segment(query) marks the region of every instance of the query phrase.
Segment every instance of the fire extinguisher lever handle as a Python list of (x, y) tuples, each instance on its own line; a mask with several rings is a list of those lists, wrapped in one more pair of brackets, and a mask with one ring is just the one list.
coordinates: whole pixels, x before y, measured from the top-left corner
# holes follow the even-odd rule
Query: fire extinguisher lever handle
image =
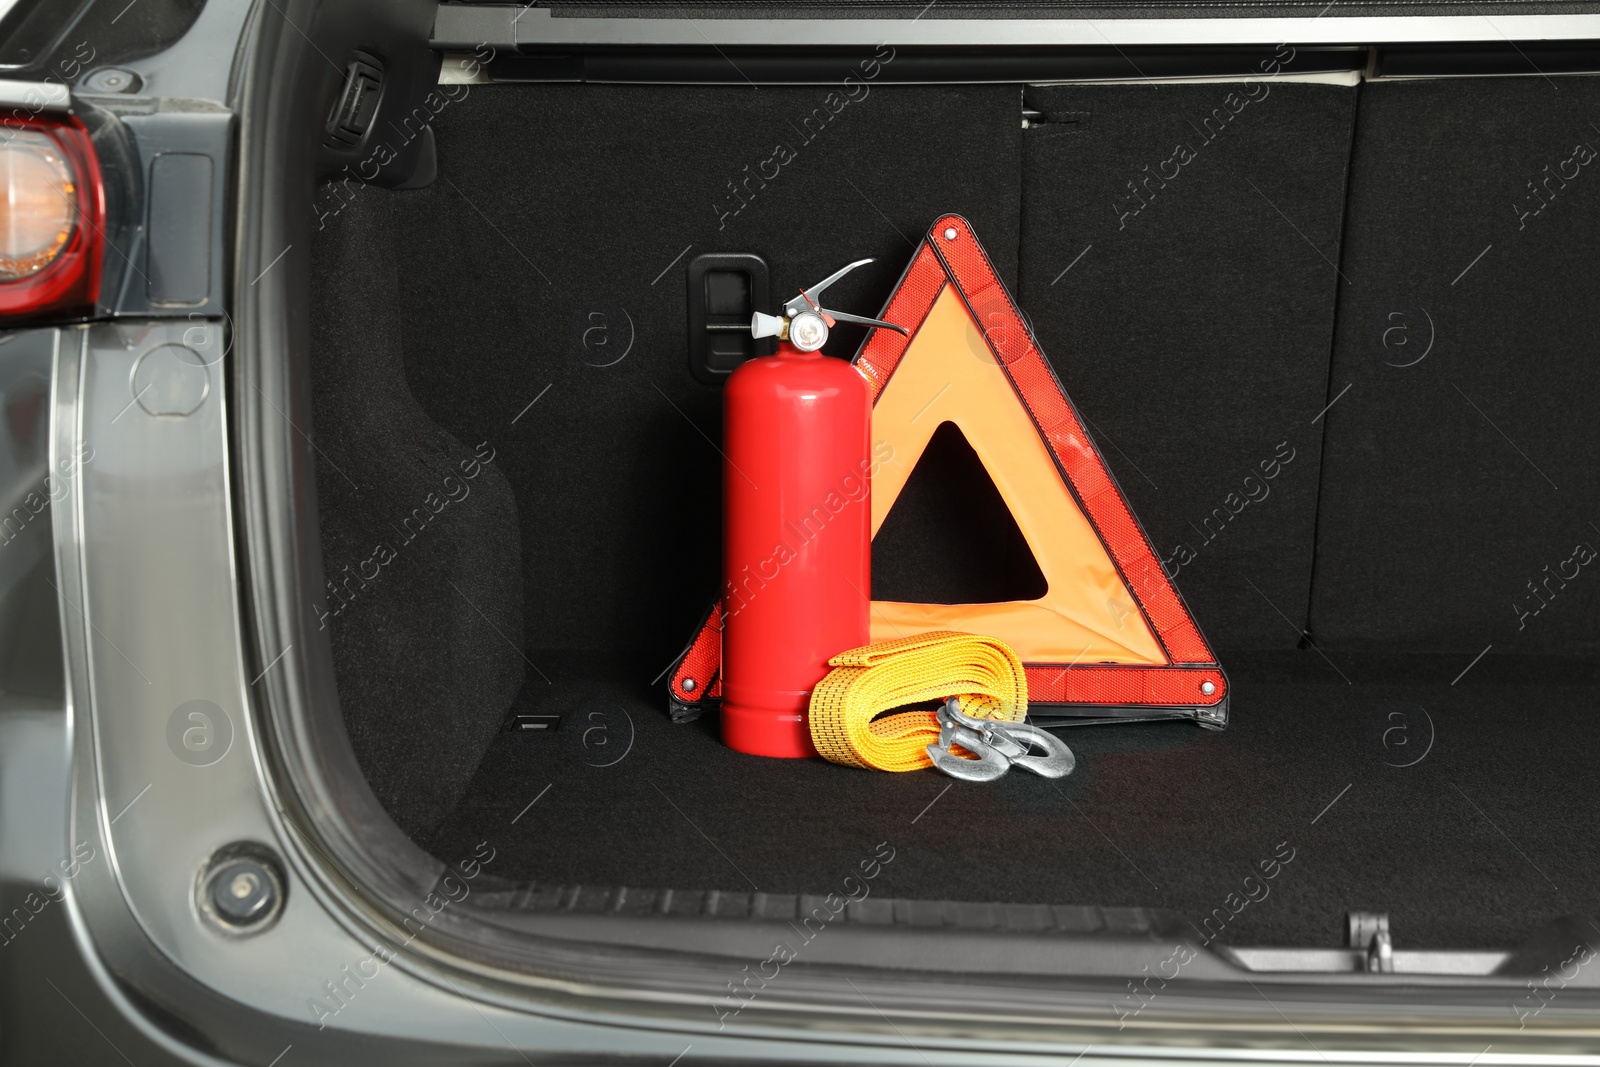
[(848, 264), (813, 286), (801, 290), (800, 294), (786, 302), (784, 306), (785, 315), (792, 318), (806, 310), (819, 310), (818, 303), (823, 292), (832, 285), (847, 274), (860, 267), (874, 262), (874, 258), (868, 257)]
[(824, 309), (822, 313), (838, 322), (852, 323), (866, 326), (886, 328), (894, 330), (908, 337), (910, 332), (904, 327), (882, 320)]
[(848, 273), (875, 260), (867, 258), (852, 262), (785, 303), (782, 317), (756, 312), (751, 319), (751, 335), (756, 338), (774, 337), (789, 342), (802, 352), (816, 352), (826, 343), (829, 329), (840, 322), (895, 330), (905, 336), (910, 336), (907, 329), (887, 321), (823, 308), (819, 302), (821, 293)]

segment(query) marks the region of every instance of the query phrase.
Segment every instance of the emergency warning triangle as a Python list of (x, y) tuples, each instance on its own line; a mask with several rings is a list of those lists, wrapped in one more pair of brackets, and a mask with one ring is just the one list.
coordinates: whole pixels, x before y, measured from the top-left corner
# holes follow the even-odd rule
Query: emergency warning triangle
[[(880, 317), (908, 328), (909, 338), (885, 329), (872, 330), (854, 361), (873, 392), (872, 453), (881, 460), (872, 481), (873, 535), (877, 533), (938, 427), (955, 423), (979, 457), (1025, 538), (1047, 582), (1047, 592), (1036, 600), (972, 604), (927, 604), (873, 601), (870, 628), (873, 642), (938, 630), (964, 631), (999, 638), (1016, 650), (1026, 667), (1030, 705), (1062, 705), (1071, 714), (1098, 717), (1191, 717), (1210, 727), (1226, 724), (1227, 680), (1097, 449), (965, 219), (951, 214), (934, 223)], [(673, 673), (674, 714), (693, 713), (693, 706), (720, 693), (720, 609), (715, 605)]]
[(1000, 637), (1026, 662), (1068, 661), (1161, 664), (1168, 662), (1097, 534), (1073, 498), (999, 362), (982, 337), (956, 289), (945, 286), (875, 399), (872, 420), (873, 453), (881, 459), (872, 484), (872, 530), (875, 537), (937, 427), (954, 422), (973, 447), (1024, 535), (1048, 584), (1040, 599), (989, 604), (917, 604), (876, 601), (870, 617), (872, 641), (936, 630), (957, 630)]

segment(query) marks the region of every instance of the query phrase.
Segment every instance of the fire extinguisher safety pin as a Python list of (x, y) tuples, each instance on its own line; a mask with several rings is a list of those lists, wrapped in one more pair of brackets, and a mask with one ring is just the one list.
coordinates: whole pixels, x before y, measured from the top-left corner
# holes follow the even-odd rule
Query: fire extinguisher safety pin
[[(1002, 776), (1014, 765), (1047, 778), (1059, 778), (1070, 774), (1075, 767), (1075, 758), (1069, 747), (1054, 735), (1027, 724), (975, 718), (961, 712), (958, 698), (950, 697), (936, 714), (940, 727), (940, 741), (925, 747), (936, 768), (951, 776), (970, 781), (991, 781)], [(957, 755), (950, 750), (953, 744), (978, 757), (970, 759)]]

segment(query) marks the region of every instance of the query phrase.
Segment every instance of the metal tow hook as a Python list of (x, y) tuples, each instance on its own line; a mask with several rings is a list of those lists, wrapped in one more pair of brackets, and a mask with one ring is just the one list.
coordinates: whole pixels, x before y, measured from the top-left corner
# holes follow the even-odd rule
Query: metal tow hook
[[(1027, 724), (975, 718), (961, 712), (958, 698), (950, 697), (936, 714), (940, 727), (939, 742), (926, 746), (926, 751), (936, 767), (950, 776), (969, 781), (984, 782), (999, 779), (1013, 766), (1019, 766), (1043, 777), (1060, 778), (1070, 774), (1075, 766), (1075, 757), (1067, 745), (1054, 735)], [(952, 746), (958, 746), (978, 758), (970, 760), (951, 751)]]

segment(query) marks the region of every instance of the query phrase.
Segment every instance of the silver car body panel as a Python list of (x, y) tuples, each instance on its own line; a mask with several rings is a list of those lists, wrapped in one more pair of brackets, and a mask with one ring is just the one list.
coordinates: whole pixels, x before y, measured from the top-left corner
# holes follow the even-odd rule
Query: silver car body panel
[(486, 43), (497, 48), (626, 47), (837, 47), (860, 46), (1000, 48), (1005, 47), (1223, 45), (1353, 45), (1418, 42), (1490, 42), (1600, 39), (1600, 14), (1524, 15), (1339, 16), (1330, 14), (1303, 17), (1086, 19), (1082, 18), (991, 19), (954, 18), (805, 19), (560, 17), (546, 8), (445, 3), (440, 6), (433, 37), (435, 48), (470, 51)]

